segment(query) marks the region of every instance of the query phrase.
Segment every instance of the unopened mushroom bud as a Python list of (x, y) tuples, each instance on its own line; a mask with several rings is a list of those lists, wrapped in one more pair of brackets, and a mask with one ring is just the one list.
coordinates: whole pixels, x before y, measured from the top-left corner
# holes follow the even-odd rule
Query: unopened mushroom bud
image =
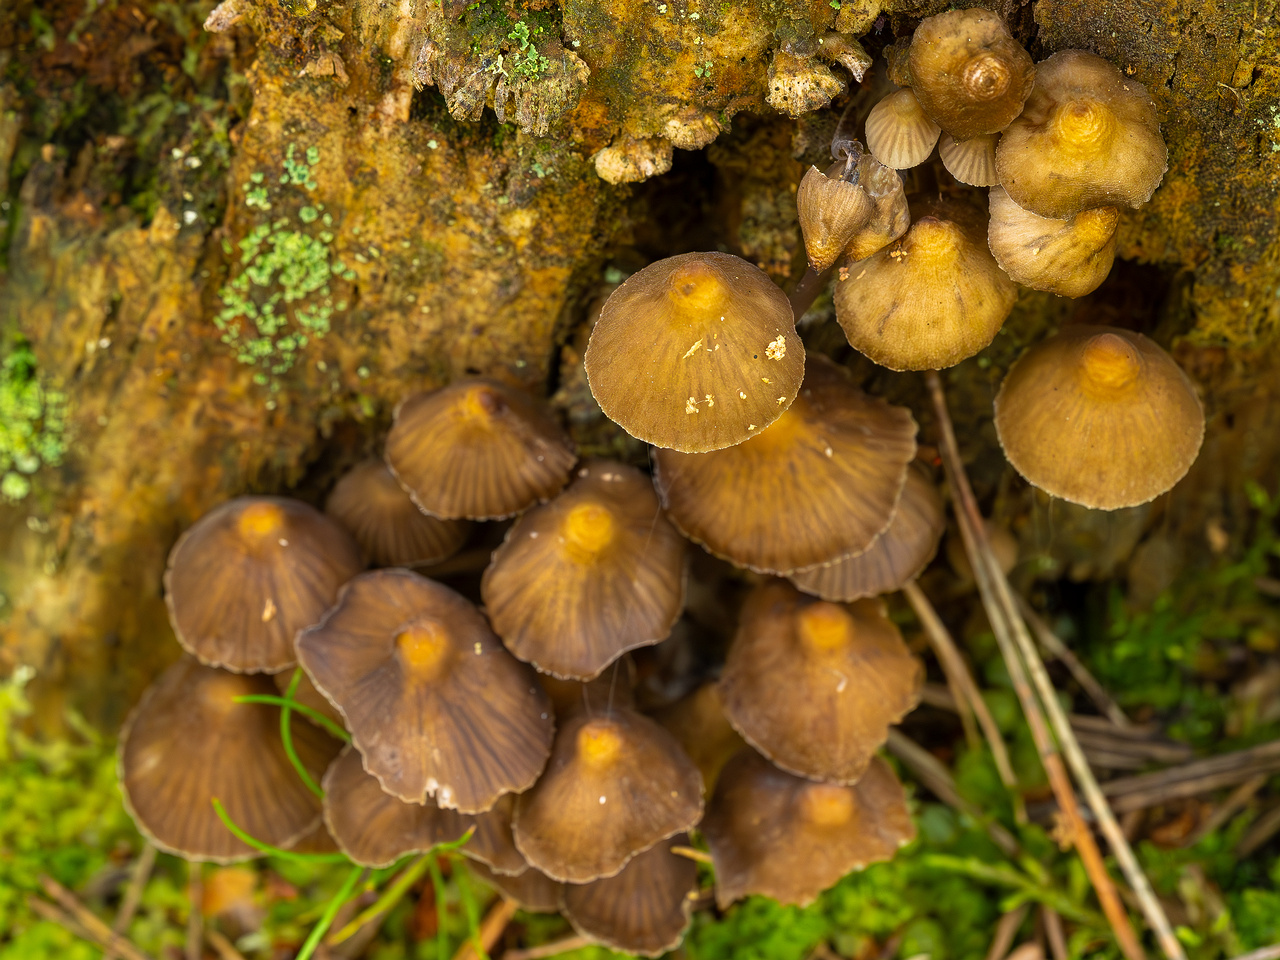
[(980, 187), (997, 185), (999, 180), (995, 164), (995, 149), (998, 135), (980, 135), (964, 141), (957, 141), (950, 134), (942, 133), (938, 144), (939, 154), (945, 168), (960, 183)]
[(888, 95), (873, 107), (866, 121), (866, 140), (869, 151), (883, 164), (897, 170), (910, 168), (925, 162), (939, 139), (940, 127), (926, 115), (912, 90), (904, 87)]
[(904, 235), (910, 224), (910, 213), (901, 177), (896, 170), (884, 165), (869, 153), (863, 152), (859, 146), (853, 170), (850, 175), (872, 200), (875, 210), (864, 226), (854, 234), (846, 248), (846, 255), (855, 262), (871, 256)]
[(1167, 170), (1167, 152), (1153, 102), (1142, 84), (1125, 76), (1108, 61), (1083, 50), (1060, 51), (1038, 65), (1035, 86), (1023, 112), (1005, 131), (997, 147), (996, 159), (1000, 182), (1018, 205), (1043, 217), (1067, 218), (1089, 208), (1123, 205), (1136, 208), (1149, 199)]
[(907, 59), (912, 88), (925, 114), (958, 141), (1001, 131), (1019, 114), (1032, 89), (1036, 74), (1032, 59), (1010, 33), (999, 16), (981, 8), (954, 10), (924, 19), (913, 35)]
[(801, 181), (796, 196), (798, 218), (810, 266), (819, 273), (830, 268), (843, 253), (858, 231), (866, 225), (875, 211), (875, 205), (870, 196), (856, 184), (839, 178), (847, 164), (837, 162), (825, 173), (812, 166)]
[(1041, 217), (1018, 206), (1000, 186), (990, 190), (988, 239), (990, 250), (1004, 271), (1015, 281), (1031, 288), (1069, 297), (1081, 297), (1095, 290), (1108, 277), (1114, 258), (1119, 211), (1114, 206), (1085, 210), (1067, 219), (1052, 219)]

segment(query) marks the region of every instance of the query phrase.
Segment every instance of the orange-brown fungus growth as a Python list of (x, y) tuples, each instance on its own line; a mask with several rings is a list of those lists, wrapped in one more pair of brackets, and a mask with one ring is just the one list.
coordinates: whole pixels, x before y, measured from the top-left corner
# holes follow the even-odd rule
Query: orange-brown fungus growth
[(567, 483), (575, 457), (568, 437), (542, 406), (520, 390), (492, 380), (465, 379), (433, 392), (414, 394), (400, 403), (386, 443), (385, 457), (389, 468), (420, 509), (437, 518), (499, 519), (519, 513), (539, 501), (551, 498)]
[(453, 555), (469, 536), (470, 524), (459, 520), (444, 520), (422, 513), (381, 460), (371, 459), (358, 464), (341, 478), (326, 501), (325, 511), (351, 533), (374, 566), (411, 566), (437, 563)]
[(899, 848), (916, 836), (901, 786), (883, 760), (873, 759), (865, 774), (852, 786), (812, 782), (779, 770), (751, 750), (743, 750), (726, 765), (701, 828), (715, 863), (717, 902), (722, 909), (748, 895), (765, 895), (782, 903), (808, 906), (822, 891), (850, 872), (893, 857)]
[(908, 411), (862, 393), (850, 383), (843, 370), (817, 354), (809, 359), (806, 381), (796, 401), (782, 419), (751, 440), (731, 449), (698, 455), (655, 450), (655, 481), (672, 523), (715, 555), (760, 572), (787, 573), (865, 550), (888, 525), (905, 481), (908, 463), (914, 457), (916, 425)]
[(483, 577), (481, 591), (492, 625), (512, 654), (559, 678), (592, 679), (627, 650), (659, 642), (667, 636), (680, 613), (683, 601), (684, 541), (662, 514), (649, 478), (628, 465), (596, 460), (580, 467), (573, 484), (556, 499), (523, 515), (511, 529)]
[(777, 765), (801, 776), (852, 784), (863, 774), (876, 750), (887, 740), (889, 725), (896, 723), (917, 704), (924, 671), (878, 603), (866, 600), (849, 607), (807, 598), (783, 581), (771, 581), (757, 588), (746, 600), (720, 682), (726, 716), (743, 737)]
[(1125, 76), (1108, 61), (1086, 51), (1070, 50), (1058, 52), (1038, 66), (1035, 86), (1022, 114), (1005, 131), (997, 147), (996, 160), (1001, 183), (1018, 206), (1046, 218), (1065, 219), (1089, 208), (1123, 205), (1136, 208), (1149, 199), (1167, 170), (1167, 152), (1153, 102), (1142, 84)]
[(613, 949), (649, 957), (656, 957), (678, 947), (690, 922), (691, 911), (698, 887), (697, 867), (692, 860), (671, 852), (671, 846), (689, 844), (688, 835), (680, 834), (637, 855), (617, 875), (580, 885), (565, 885), (563, 912), (578, 933)]
[(631, 710), (615, 708), (609, 716), (591, 717), (582, 712), (561, 724), (547, 771), (534, 787), (517, 799), (514, 829), (515, 844), (531, 865), (554, 879), (580, 884), (617, 874), (634, 855), (696, 824), (702, 813), (702, 783), (697, 770), (671, 735), (653, 721)]
[(170, 620), (181, 645), (204, 663), (239, 672), (277, 672), (295, 663), (294, 638), (299, 631), (317, 622), (334, 601), (340, 586), (365, 567), (356, 543), (337, 523), (302, 501), (272, 497), (240, 497), (209, 511), (180, 537), (170, 553), (164, 580)]
[(779, 417), (793, 401), (804, 373), (804, 348), (796, 333), (790, 302), (764, 272), (738, 257), (716, 252), (678, 255), (649, 265), (626, 280), (607, 300), (591, 335), (584, 361), (591, 390), (606, 415), (630, 434), (656, 446), (688, 452), (704, 452), (738, 444)]
[(1034, 85), (1037, 72), (1030, 57), (1010, 33), (999, 16), (980, 7), (946, 12), (923, 20), (913, 35), (906, 60), (911, 84), (924, 112), (955, 140), (962, 141), (982, 135), (998, 133), (1019, 115)]
[(1080, 297), (1095, 290), (1108, 276), (1114, 259), (1119, 211), (1114, 206), (1085, 210), (1068, 219), (1048, 219), (1020, 208), (1000, 186), (990, 190), (989, 248), (1004, 271), (1015, 281), (1031, 288), (1069, 297)]
[(936, 487), (917, 466), (913, 465), (890, 525), (865, 552), (824, 565), (792, 573), (789, 578), (799, 589), (827, 600), (846, 602), (896, 591), (916, 578), (933, 558), (946, 525), (942, 499)]
[(926, 370), (950, 367), (979, 352), (991, 342), (1009, 314), (1016, 299), (1016, 286), (997, 264), (988, 249), (982, 213), (965, 202), (944, 200), (921, 205), (920, 215), (902, 239), (872, 257), (836, 284), (834, 298), (837, 318), (850, 344), (875, 362), (892, 370)]
[[(286, 848), (318, 827), (321, 803), (300, 780), (285, 752), (280, 737), (280, 711), (275, 706), (236, 702), (237, 696), (277, 694), (269, 677), (236, 675), (182, 657), (151, 686), (126, 723), (120, 738), (119, 775), (126, 806), (143, 834), (160, 849), (191, 860), (226, 862), (257, 856), (257, 851), (237, 839), (218, 818), (211, 801), (219, 798), (231, 820), (259, 840)], [(292, 726), (294, 748), (305, 769), (317, 780), (341, 745), (294, 714)]]
[(925, 162), (939, 139), (940, 129), (925, 113), (912, 90), (904, 88), (889, 94), (874, 106), (867, 117), (865, 131), (868, 151), (881, 163), (896, 170), (911, 168)]
[(385, 791), (406, 802), (427, 803), (433, 797), (440, 806), (474, 814), (490, 809), (502, 794), (528, 789), (545, 765), (553, 734), (551, 707), (532, 670), (511, 656), (470, 602), (444, 586), (405, 570), (389, 569), (360, 575), (349, 583), (322, 624), (305, 632), (298, 640), (299, 659), (318, 689), (341, 709), (366, 770), (376, 777)]
[(1034, 485), (1059, 498), (1088, 507), (1111, 510), (1147, 502), (1175, 485), (1186, 473), (1199, 451), (1204, 431), (1204, 412), (1191, 382), (1168, 354), (1142, 335), (1111, 327), (1071, 327), (1029, 349), (1011, 368), (995, 401), (995, 426), (1005, 454), (1018, 472)]

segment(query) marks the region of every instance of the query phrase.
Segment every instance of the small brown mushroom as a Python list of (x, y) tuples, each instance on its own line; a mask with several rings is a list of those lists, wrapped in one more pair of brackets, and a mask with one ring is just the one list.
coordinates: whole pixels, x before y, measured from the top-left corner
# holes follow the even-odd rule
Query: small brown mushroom
[(359, 463), (340, 479), (326, 501), (325, 511), (351, 533), (374, 566), (413, 566), (437, 563), (453, 555), (464, 543), (471, 528), (469, 522), (458, 520), (444, 520), (422, 513), (381, 460), (370, 459)]
[(698, 887), (697, 867), (692, 860), (671, 852), (671, 846), (689, 844), (688, 835), (680, 834), (670, 840), (663, 841), (636, 856), (615, 876), (580, 885), (568, 884), (563, 889), (563, 913), (578, 933), (596, 942), (616, 950), (648, 957), (656, 957), (678, 947), (690, 922), (691, 911)]
[(392, 568), (364, 574), (347, 583), (325, 621), (298, 637), (298, 656), (317, 688), (340, 709), (366, 767), (387, 792), (406, 802), (425, 803), (433, 796), (440, 806), (474, 814), (490, 809), (502, 794), (526, 789), (534, 783), (549, 756), (554, 724), (550, 704), (530, 668), (510, 655), (475, 608), (453, 590), (406, 570)]
[(804, 386), (792, 408), (772, 426), (737, 447), (701, 455), (655, 450), (655, 482), (672, 523), (711, 553), (758, 572), (786, 573), (865, 550), (889, 523), (915, 451), (916, 424), (908, 411), (862, 393), (850, 383), (845, 372), (823, 356), (810, 357)]
[(889, 729), (918, 704), (924, 668), (910, 652), (879, 601), (864, 600), (848, 607), (806, 597), (785, 581), (769, 581), (756, 588), (743, 605), (738, 631), (729, 651), (720, 683), (726, 717), (749, 743), (780, 767), (801, 776), (848, 784), (861, 778), (877, 749), (886, 741)]
[(1198, 454), (1204, 435), (1204, 410), (1189, 379), (1168, 354), (1143, 335), (1115, 328), (1084, 326), (1069, 328), (1027, 350), (1010, 369), (995, 400), (995, 427), (1007, 459), (1024, 478), (1053, 496), (1091, 508), (1110, 510), (1142, 504), (1172, 488), (1186, 473)]
[[(341, 727), (345, 722), (340, 712), (326, 697), (319, 692), (304, 671), (300, 675), (299, 683), (294, 693), (294, 698), (299, 704), (317, 711)], [(280, 695), (284, 696), (292, 682), (294, 670), (273, 674), (271, 677)]]
[(285, 498), (256, 496), (235, 498), (204, 515), (178, 539), (170, 553), (164, 578), (165, 598), (174, 632), (182, 646), (203, 663), (238, 672), (278, 672), (295, 663), (294, 640), (299, 631), (319, 621), (334, 600), (341, 585), (365, 567), (357, 545), (339, 525), (304, 502)]
[(997, 147), (996, 161), (1001, 183), (1017, 205), (1045, 218), (1066, 219), (1086, 209), (1122, 205), (1137, 208), (1151, 197), (1167, 169), (1167, 152), (1154, 105), (1143, 84), (1124, 75), (1106, 60), (1082, 50), (1062, 50), (1038, 65), (1035, 86), (1022, 114), (1006, 129)]
[(1068, 219), (1043, 218), (1018, 206), (1001, 186), (990, 190), (989, 248), (1002, 269), (1015, 281), (1031, 288), (1069, 297), (1080, 297), (1092, 292), (1107, 278), (1113, 264), (1119, 213), (1116, 207), (1105, 207), (1083, 211)]
[(688, 452), (704, 452), (738, 444), (779, 417), (795, 398), (804, 372), (804, 348), (796, 332), (790, 302), (764, 272), (744, 260), (726, 253), (687, 253), (653, 263), (629, 277), (605, 302), (583, 358), (590, 388), (606, 416), (636, 438), (657, 446)]
[(806, 906), (845, 875), (875, 862), (888, 860), (916, 835), (901, 786), (884, 760), (873, 759), (864, 776), (851, 786), (815, 782), (782, 772), (751, 750), (743, 750), (726, 765), (701, 828), (715, 863), (717, 901), (722, 910), (738, 899), (754, 894), (772, 897), (781, 903)]
[(678, 741), (699, 770), (707, 791), (712, 790), (723, 765), (746, 744), (729, 722), (724, 712), (718, 683), (706, 682), (678, 701), (656, 712), (654, 716)]
[(547, 770), (534, 788), (518, 797), (514, 825), (515, 844), (531, 865), (556, 880), (581, 883), (617, 874), (632, 857), (659, 842), (695, 825), (703, 813), (702, 783), (697, 770), (671, 735), (651, 719), (630, 710), (616, 708), (608, 715), (578, 714), (561, 725)]
[(556, 494), (567, 483), (575, 458), (569, 439), (547, 412), (524, 392), (493, 380), (470, 378), (431, 392), (414, 394), (399, 403), (386, 443), (385, 457), (390, 470), (422, 511), (442, 519), (499, 519), (511, 516)]
[(812, 165), (801, 181), (796, 194), (797, 214), (810, 266), (819, 273), (828, 269), (839, 259), (855, 235), (864, 228), (875, 212), (875, 205), (870, 196), (857, 183), (842, 179), (842, 173), (851, 165), (838, 161), (824, 172)]
[(468, 868), (484, 882), (498, 891), (505, 897), (513, 901), (527, 913), (554, 913), (559, 912), (565, 885), (548, 877), (532, 866), (528, 866), (518, 874), (512, 875), (498, 874), (481, 863), (473, 861)]
[(934, 557), (946, 523), (943, 501), (936, 487), (917, 464), (913, 464), (889, 527), (863, 553), (791, 574), (788, 579), (801, 590), (830, 601), (848, 602), (896, 591), (917, 577)]
[(994, 135), (977, 136), (965, 141), (957, 141), (945, 132), (938, 141), (939, 154), (945, 168), (959, 183), (983, 187), (999, 184), (999, 179), (995, 164), (995, 149), (998, 136)]
[(493, 628), (514, 655), (557, 677), (585, 680), (592, 679), (626, 651), (659, 642), (668, 635), (683, 606), (685, 542), (663, 516), (650, 479), (632, 467), (609, 461), (594, 461), (581, 465), (572, 484), (554, 500), (523, 515), (511, 528), (484, 575), (480, 590)]
[(865, 129), (867, 148), (880, 163), (896, 170), (908, 169), (924, 162), (930, 155), (939, 138), (940, 130), (937, 124), (926, 115), (913, 91), (907, 87), (895, 91), (882, 99), (874, 106), (867, 117)]
[(904, 235), (910, 224), (909, 208), (901, 177), (897, 171), (881, 163), (869, 153), (862, 152), (859, 146), (856, 158), (856, 181), (874, 202), (874, 212), (864, 227), (855, 233), (844, 251), (853, 262), (864, 260)]
[[(231, 862), (256, 856), (258, 852), (234, 836), (216, 814), (212, 801), (218, 798), (232, 821), (251, 836), (278, 847), (287, 847), (315, 829), (320, 821), (320, 803), (297, 774), (285, 752), (280, 734), (280, 709), (271, 705), (235, 702), (238, 696), (277, 694), (269, 677), (238, 675), (203, 665), (185, 656), (153, 683), (123, 726), (119, 751), (119, 778), (126, 808), (143, 834), (161, 850), (195, 861)], [(294, 748), (304, 768), (317, 780), (341, 744), (295, 715), (291, 728)]]

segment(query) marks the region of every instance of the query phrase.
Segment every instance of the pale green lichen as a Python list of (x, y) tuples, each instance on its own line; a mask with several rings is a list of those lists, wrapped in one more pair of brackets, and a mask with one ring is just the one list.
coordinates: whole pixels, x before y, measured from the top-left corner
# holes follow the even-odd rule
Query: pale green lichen
[(39, 376), (35, 356), (26, 340), (20, 337), (10, 343), (8, 352), (0, 363), (0, 499), (10, 502), (22, 500), (31, 493), (31, 476), (43, 466), (57, 466), (66, 453), (66, 397), (62, 392), (50, 389)]

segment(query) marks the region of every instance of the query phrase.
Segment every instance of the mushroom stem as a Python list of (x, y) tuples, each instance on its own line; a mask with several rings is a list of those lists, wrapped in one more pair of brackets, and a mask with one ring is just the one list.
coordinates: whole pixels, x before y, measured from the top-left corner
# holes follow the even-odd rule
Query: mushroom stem
[(834, 266), (820, 273), (809, 267), (788, 297), (797, 324), (825, 286), (835, 268)]
[(1028, 669), (1057, 737), (1096, 818), (1168, 960), (1185, 960), (1185, 953), (1092, 772), (1057, 698), (1046, 668), (1012, 598), (1011, 588), (991, 550), (978, 506), (963, 466), (938, 371), (926, 371), (925, 379), (939, 425), (942, 458), (953, 494), (965, 547), (978, 580), (980, 591), (1014, 686), (1056, 796), (1072, 831), (1072, 836), (1124, 955), (1132, 960), (1145, 956), (1092, 836), (1082, 822), (1073, 789), (1059, 753), (1046, 726), (1044, 713), (1027, 679)]
[(185, 960), (201, 960), (203, 953), (203, 945), (204, 937), (202, 905), (203, 897), (203, 885), (202, 864), (197, 861), (188, 861), (188, 882), (187, 889), (189, 910), (186, 930), (185, 953)]

